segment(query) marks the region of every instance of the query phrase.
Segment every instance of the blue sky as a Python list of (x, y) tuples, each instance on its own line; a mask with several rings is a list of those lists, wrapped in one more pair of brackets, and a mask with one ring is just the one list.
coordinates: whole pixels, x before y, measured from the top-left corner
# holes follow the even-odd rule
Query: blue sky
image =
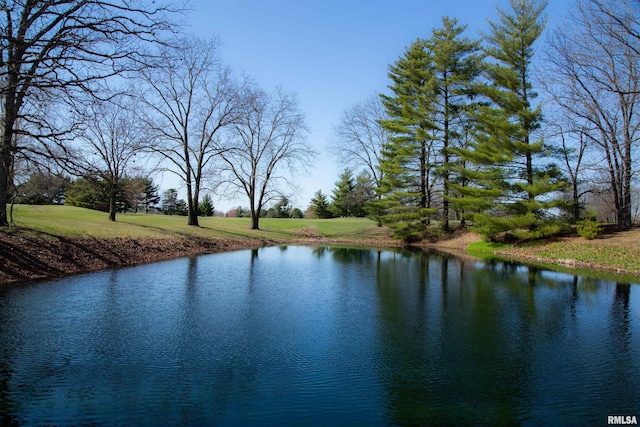
[[(427, 38), (434, 27), (440, 27), (442, 16), (456, 17), (460, 24), (468, 25), (466, 36), (476, 37), (479, 31), (488, 31), (487, 19), (497, 20), (496, 6), (509, 11), (509, 0), (353, 0), (191, 0), (193, 10), (189, 15), (189, 31), (199, 36), (218, 36), (222, 42), (221, 55), (223, 62), (237, 71), (243, 71), (252, 76), (264, 89), (271, 90), (280, 85), (285, 91), (297, 93), (310, 130), (309, 143), (320, 153), (315, 167), (298, 179), (303, 190), (293, 199), (294, 205), (306, 210), (313, 193), (320, 189), (326, 194), (330, 194), (342, 168), (326, 149), (333, 130), (343, 110), (375, 93), (383, 92), (388, 84), (387, 67), (403, 54), (405, 47), (418, 37)], [(551, 28), (559, 17), (565, 15), (572, 0), (550, 0), (546, 12)], [(221, 211), (237, 205), (248, 206), (247, 200), (226, 201), (214, 196), (215, 207)]]

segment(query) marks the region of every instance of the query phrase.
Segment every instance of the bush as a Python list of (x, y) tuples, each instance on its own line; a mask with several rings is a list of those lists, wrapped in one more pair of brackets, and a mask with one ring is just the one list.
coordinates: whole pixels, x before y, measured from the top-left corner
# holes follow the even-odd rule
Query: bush
[(555, 237), (565, 234), (570, 234), (571, 230), (570, 226), (566, 223), (558, 221), (549, 221), (541, 222), (533, 229), (523, 229), (513, 230), (513, 233), (516, 238), (521, 241), (532, 240), (536, 240)]
[(579, 221), (577, 225), (577, 231), (578, 235), (586, 239), (591, 240), (597, 238), (600, 234), (602, 230), (600, 225), (595, 219), (590, 218)]

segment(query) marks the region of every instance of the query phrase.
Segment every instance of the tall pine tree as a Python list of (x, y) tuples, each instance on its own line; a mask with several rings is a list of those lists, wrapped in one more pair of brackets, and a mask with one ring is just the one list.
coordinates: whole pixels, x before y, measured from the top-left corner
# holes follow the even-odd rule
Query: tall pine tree
[(543, 140), (535, 138), (542, 121), (541, 107), (532, 105), (537, 93), (532, 89), (531, 62), (535, 52), (534, 45), (544, 29), (545, 21), (542, 15), (547, 2), (536, 0), (510, 0), (512, 11), (508, 13), (499, 9), (499, 22), (490, 22), (492, 31), (485, 36), (485, 52), (489, 60), (483, 66), (486, 83), (477, 87), (487, 102), (477, 108), (476, 122), (478, 133), (471, 149), (456, 151), (473, 166), (466, 169), (465, 176), (473, 184), (466, 187), (459, 186), (455, 189), (466, 197), (459, 205), (476, 212), (473, 217), (476, 230), (492, 239), (500, 232), (520, 229), (539, 230), (549, 209), (558, 204), (549, 195), (563, 187), (557, 167), (544, 163), (546, 151)]
[(463, 146), (466, 134), (465, 127), (471, 111), (469, 107), (474, 94), (472, 85), (479, 74), (482, 57), (479, 42), (462, 36), (467, 27), (459, 25), (457, 20), (447, 17), (442, 17), (442, 27), (433, 30), (431, 38), (425, 41), (426, 48), (431, 52), (433, 59), (433, 72), (435, 80), (435, 123), (437, 127), (437, 137), (441, 150), (439, 174), (442, 179), (442, 227), (445, 231), (449, 231), (449, 216), (450, 182), (452, 167), (456, 162), (451, 148)]
[(392, 95), (380, 95), (390, 119), (381, 121), (382, 126), (390, 133), (389, 142), (383, 145), (380, 167), (383, 177), (378, 190), (382, 198), (376, 202), (376, 210), (382, 213), (382, 221), (394, 229), (396, 236), (408, 241), (422, 238), (429, 220), (429, 216), (436, 211), (431, 208), (433, 183), (432, 179), (434, 148), (434, 131), (436, 127), (433, 122), (434, 104), (434, 89), (433, 58), (426, 48), (423, 40), (419, 39), (410, 45), (403, 56), (390, 66), (388, 75), (392, 81), (390, 88)]

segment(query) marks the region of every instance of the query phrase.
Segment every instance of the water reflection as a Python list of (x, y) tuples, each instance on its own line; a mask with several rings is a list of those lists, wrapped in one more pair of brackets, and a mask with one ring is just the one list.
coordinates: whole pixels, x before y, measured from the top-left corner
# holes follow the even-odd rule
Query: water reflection
[(597, 280), (498, 261), (488, 263), (431, 252), (384, 251), (337, 248), (278, 247), (183, 259), (159, 264), (77, 277), (49, 283), (0, 290), (0, 421), (4, 424), (237, 424), (268, 425), (291, 423), (308, 425), (549, 424), (600, 425), (609, 414), (638, 414), (640, 398), (639, 286)]
[[(379, 307), (383, 321), (379, 323), (384, 356), (379, 370), (390, 394), (389, 409), (395, 422), (402, 425), (437, 424), (450, 422), (452, 413), (456, 413), (456, 420), (465, 423), (500, 424), (519, 424), (533, 419), (544, 424), (567, 423), (589, 423), (601, 421), (590, 405), (598, 405), (603, 412), (619, 410), (625, 413), (639, 408), (627, 398), (629, 394), (638, 397), (638, 337), (629, 333), (629, 305), (630, 285), (615, 284), (610, 328), (614, 339), (610, 345), (598, 345), (589, 356), (579, 336), (566, 336), (572, 333), (585, 334), (584, 325), (576, 325), (580, 294), (602, 293), (602, 285), (593, 287), (593, 281), (585, 280), (588, 286), (579, 287), (580, 278), (556, 273), (550, 274), (538, 268), (497, 261), (482, 266), (446, 256), (431, 255), (427, 258), (393, 257), (378, 264)], [(560, 391), (559, 400), (550, 405), (545, 394), (538, 395), (531, 390), (547, 391), (554, 383)], [(574, 358), (585, 358), (586, 375), (582, 377), (578, 369), (566, 367)], [(608, 389), (619, 395), (627, 394), (626, 406), (606, 397)], [(595, 391), (588, 403), (579, 404), (572, 399), (590, 390)], [(617, 355), (612, 364), (602, 362), (613, 347)], [(607, 387), (600, 383), (605, 377), (611, 380)], [(624, 381), (618, 375), (628, 375)], [(573, 381), (577, 387), (567, 387)]]

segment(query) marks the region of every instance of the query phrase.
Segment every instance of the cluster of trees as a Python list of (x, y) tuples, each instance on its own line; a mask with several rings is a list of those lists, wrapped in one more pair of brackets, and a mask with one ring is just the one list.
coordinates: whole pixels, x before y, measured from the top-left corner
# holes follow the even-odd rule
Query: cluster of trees
[(73, 0), (24, 2), (15, 0), (2, 2), (0, 20), (1, 47), (0, 52), (0, 226), (8, 224), (6, 203), (18, 194), (16, 183), (18, 170), (53, 165), (54, 172), (99, 182), (108, 195), (109, 217), (115, 222), (119, 199), (126, 190), (123, 181), (142, 163), (146, 165), (155, 159), (156, 169), (177, 174), (186, 189), (186, 208), (189, 225), (198, 225), (202, 191), (206, 183), (230, 196), (245, 195), (249, 201), (253, 229), (258, 227), (262, 210), (290, 189), (291, 174), (308, 165), (315, 153), (306, 144), (306, 125), (295, 96), (278, 89), (272, 93), (263, 90), (247, 76), (237, 76), (220, 60), (218, 39), (201, 39), (182, 34), (176, 22), (183, 10), (172, 5), (149, 0)]
[(52, 174), (47, 172), (38, 171), (30, 173), (24, 182), (16, 183), (16, 192), (14, 200), (17, 203), (38, 205), (63, 204), (66, 198), (66, 192), (72, 182), (71, 178), (62, 174)]
[[(110, 198), (111, 184), (98, 176), (87, 176), (74, 179), (68, 175), (51, 173), (50, 171), (34, 171), (27, 175), (24, 181), (15, 183), (16, 192), (14, 200), (15, 203), (40, 205), (51, 204), (65, 204), (108, 212), (110, 208)], [(158, 193), (158, 188), (150, 177), (138, 176), (130, 177), (126, 176), (119, 179), (116, 197), (116, 207), (118, 212), (124, 212), (128, 211), (149, 213), (160, 201)]]
[(129, 211), (137, 212), (142, 211), (148, 214), (160, 201), (157, 185), (154, 184), (152, 179), (147, 177), (124, 177), (119, 179), (114, 198), (112, 194), (114, 187), (112, 183), (98, 177), (87, 176), (75, 179), (65, 188), (65, 203), (69, 205), (104, 211), (114, 215), (116, 212), (121, 213)]
[(320, 189), (315, 193), (309, 208), (316, 218), (325, 219), (339, 217), (366, 217), (372, 213), (370, 202), (375, 199), (375, 182), (371, 176), (367, 171), (363, 170), (355, 178), (352, 170), (348, 168), (341, 173), (332, 192), (331, 201)]
[[(568, 220), (579, 221), (588, 195), (597, 192), (610, 194), (617, 223), (623, 227), (631, 227), (633, 163), (640, 127), (637, 113), (640, 77), (637, 66), (640, 52), (640, 5), (630, 0), (578, 0), (568, 20), (554, 31), (543, 50), (539, 39), (545, 27), (545, 0), (510, 0), (511, 10), (498, 10), (498, 21), (490, 21), (490, 31), (477, 40), (463, 36), (466, 28), (455, 19), (444, 17), (440, 28), (435, 28), (429, 38), (415, 40), (389, 69), (389, 91), (345, 110), (335, 131), (334, 149), (349, 166), (370, 172), (375, 184), (376, 197), (369, 202), (369, 213), (394, 229), (399, 237), (409, 240), (423, 238), (432, 219), (438, 219), (446, 231), (455, 218), (463, 228), (470, 220), (474, 228), (490, 238), (499, 236), (534, 237), (557, 233)], [(545, 96), (545, 117), (542, 104), (536, 102), (540, 90)], [(544, 76), (536, 82), (535, 75)]]

